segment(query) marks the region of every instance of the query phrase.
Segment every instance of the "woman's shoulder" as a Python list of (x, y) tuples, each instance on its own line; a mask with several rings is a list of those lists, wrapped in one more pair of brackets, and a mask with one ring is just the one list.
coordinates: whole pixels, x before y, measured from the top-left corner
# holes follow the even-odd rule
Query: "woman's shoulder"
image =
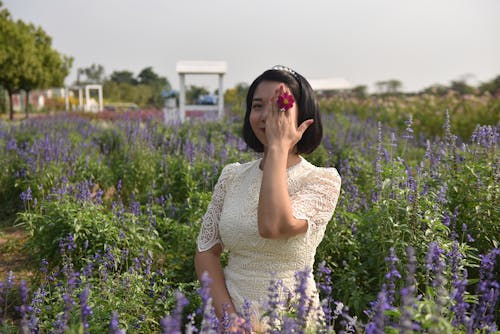
[(225, 166), (222, 171), (221, 174), (222, 175), (232, 176), (241, 174), (248, 170), (252, 168), (257, 164), (259, 164), (260, 160), (261, 159), (256, 159), (258, 160), (254, 160), (247, 162), (243, 163), (237, 162), (230, 163)]
[(321, 167), (314, 165), (305, 159), (303, 159), (303, 163), (305, 171), (305, 173), (309, 179), (321, 178), (322, 179), (328, 179), (334, 182), (339, 183), (341, 182), (341, 177), (336, 168), (334, 167)]

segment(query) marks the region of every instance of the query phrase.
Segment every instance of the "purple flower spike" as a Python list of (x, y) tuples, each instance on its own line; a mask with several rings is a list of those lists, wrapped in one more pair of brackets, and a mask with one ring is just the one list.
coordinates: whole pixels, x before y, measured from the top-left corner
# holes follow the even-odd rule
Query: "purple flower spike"
[(84, 331), (85, 334), (89, 333), (89, 326), (88, 319), (91, 314), (92, 316), (92, 310), (90, 306), (88, 304), (88, 299), (90, 290), (88, 286), (84, 288), (79, 297), (80, 301), (81, 313), (81, 319)]

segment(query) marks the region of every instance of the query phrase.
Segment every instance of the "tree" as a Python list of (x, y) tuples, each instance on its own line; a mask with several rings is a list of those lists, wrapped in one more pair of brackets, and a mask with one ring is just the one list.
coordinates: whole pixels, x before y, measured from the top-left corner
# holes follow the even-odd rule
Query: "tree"
[(474, 93), (474, 89), (473, 87), (468, 85), (465, 80), (453, 80), (455, 81), (451, 81), (450, 88), (451, 89), (461, 95), (473, 94)]
[(402, 87), (402, 82), (396, 79), (392, 79), (384, 81), (379, 81), (375, 83), (376, 86), (379, 94), (390, 95), (395, 95), (399, 94)]
[(233, 88), (227, 89), (224, 95), (224, 99), (225, 103), (230, 109), (232, 113), (238, 115), (243, 116), (246, 110), (245, 101), (247, 93), (249, 86), (245, 83), (239, 83)]
[(13, 117), (13, 112), (12, 95), (19, 90), (19, 82), (18, 69), (22, 62), (22, 60), (19, 52), (17, 52), (16, 47), (22, 48), (23, 43), (20, 42), (20, 37), (16, 24), (12, 20), (10, 14), (7, 9), (1, 7), (4, 5), (0, 1), (0, 83), (7, 92), (9, 97), (10, 112), (9, 113), (11, 120)]
[(365, 85), (358, 85), (353, 88), (352, 91), (357, 98), (362, 99), (366, 98), (367, 94), (367, 86)]
[(500, 74), (493, 79), (484, 83), (483, 83), (479, 86), (479, 90), (481, 94), (483, 94), (487, 92), (490, 94), (495, 95), (500, 94)]
[(134, 78), (134, 74), (130, 71), (124, 70), (122, 71), (114, 71), (110, 76), (110, 80), (118, 84), (126, 83), (132, 85), (137, 85), (138, 83), (137, 79)]
[(444, 96), (448, 93), (449, 89), (449, 88), (443, 85), (439, 84), (434, 84), (422, 90), (421, 92), (425, 94), (428, 94), (440, 96)]
[(209, 91), (204, 87), (193, 85), (189, 85), (186, 90), (186, 99), (187, 103), (195, 103), (195, 102), (199, 96), (209, 94)]
[(28, 117), (29, 99), (29, 95), (32, 89), (42, 89), (64, 85), (64, 80), (69, 73), (73, 59), (69, 57), (60, 54), (51, 47), (52, 39), (39, 27), (19, 21), (19, 27), (24, 30), (30, 37), (30, 47), (24, 56), (28, 59), (28, 64), (26, 70), (20, 73), (20, 89), (24, 90), (26, 99), (25, 110), (26, 117)]
[(152, 67), (146, 67), (139, 73), (138, 78), (140, 84), (150, 87), (152, 93), (150, 98), (147, 104), (158, 107), (163, 106), (164, 100), (162, 93), (165, 90), (170, 90), (170, 85), (168, 81), (165, 77), (160, 76), (153, 71)]
[[(103, 66), (99, 64), (93, 64), (89, 67), (85, 68), (79, 68), (77, 71), (77, 82), (76, 80), (77, 85), (86, 84), (102, 84), (105, 79), (105, 71)], [(85, 76), (85, 80), (82, 80), (81, 75)]]
[(20, 20), (13, 21), (8, 10), (2, 7), (3, 3), (0, 3), (0, 83), (7, 92), (9, 96), (10, 107), (9, 118), (13, 119), (13, 110), (12, 95), (23, 89), (28, 93), (35, 88), (42, 88), (52, 84), (61, 84), (64, 79), (68, 74), (72, 59), (61, 55), (51, 47), (51, 39), (41, 28), (37, 28), (31, 24), (27, 24)]
[(387, 81), (387, 89), (389, 94), (397, 94), (401, 92), (402, 86), (403, 86), (401, 81), (396, 79), (392, 79)]
[(156, 86), (160, 87), (164, 89), (170, 90), (170, 85), (168, 81), (165, 77), (161, 77), (153, 71), (152, 67), (146, 67), (139, 73), (138, 78), (140, 84), (142, 84), (150, 86)]

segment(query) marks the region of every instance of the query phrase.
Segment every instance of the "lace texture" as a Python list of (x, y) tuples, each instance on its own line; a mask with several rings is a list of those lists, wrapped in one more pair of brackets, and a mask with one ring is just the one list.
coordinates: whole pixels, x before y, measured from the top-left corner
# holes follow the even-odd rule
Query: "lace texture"
[[(212, 200), (202, 221), (202, 225), (198, 240), (198, 249), (202, 251), (207, 250), (220, 242), (228, 252), (228, 263), (224, 270), (227, 289), (238, 312), (240, 312), (245, 299), (251, 303), (251, 309), (258, 318), (266, 306), (269, 285), (272, 279), (279, 279), (288, 290), (293, 292), (295, 287), (295, 272), (313, 268), (316, 249), (323, 238), (326, 227), (333, 214), (339, 196), (341, 180), (335, 168), (321, 168), (313, 165), (302, 158), (300, 162), (287, 170), (288, 188), (294, 216), (308, 221), (308, 232), (286, 240), (273, 240), (260, 237), (257, 224), (257, 212), (259, 195), (263, 172), (259, 169), (260, 159), (244, 164), (232, 164), (225, 167), (214, 189)], [(318, 307), (319, 305), (314, 280), (311, 274), (308, 291)], [(286, 293), (282, 293), (281, 298), (286, 299)]]
[(224, 167), (214, 188), (211, 200), (208, 206), (207, 210), (202, 219), (202, 223), (201, 230), (198, 236), (197, 243), (199, 252), (204, 251), (209, 249), (220, 242), (220, 239), (218, 229), (218, 222), (220, 219), (220, 215), (224, 201), (227, 180), (233, 175), (233, 171), (240, 163), (233, 163), (235, 164), (230, 164)]

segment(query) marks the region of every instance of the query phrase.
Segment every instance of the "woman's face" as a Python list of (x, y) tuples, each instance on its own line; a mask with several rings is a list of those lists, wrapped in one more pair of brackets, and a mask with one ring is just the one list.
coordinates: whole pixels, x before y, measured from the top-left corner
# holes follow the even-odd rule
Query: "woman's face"
[[(272, 112), (273, 108), (277, 110), (276, 100), (273, 98), (277, 90), (282, 83), (274, 81), (262, 81), (257, 87), (253, 96), (249, 119), (250, 125), (257, 139), (265, 146), (267, 146), (266, 131), (266, 120), (268, 115)], [(297, 103), (287, 112), (293, 112), (297, 119)], [(285, 88), (291, 95), (291, 92), (287, 86)]]

